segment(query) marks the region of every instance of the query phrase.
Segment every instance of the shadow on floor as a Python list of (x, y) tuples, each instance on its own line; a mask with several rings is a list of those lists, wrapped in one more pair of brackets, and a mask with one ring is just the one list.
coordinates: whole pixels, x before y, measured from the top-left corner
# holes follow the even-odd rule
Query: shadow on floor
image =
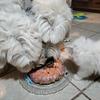
[(7, 64), (4, 68), (0, 70), (0, 79), (6, 79), (4, 80), (8, 79), (12, 79), (17, 80), (21, 78), (21, 73), (18, 71), (17, 70), (15, 67), (9, 64)]

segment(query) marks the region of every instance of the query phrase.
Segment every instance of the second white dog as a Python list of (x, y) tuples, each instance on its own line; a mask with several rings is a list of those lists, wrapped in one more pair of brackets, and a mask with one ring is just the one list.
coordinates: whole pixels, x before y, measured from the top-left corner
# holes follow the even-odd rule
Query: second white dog
[[(73, 52), (71, 56), (72, 59), (71, 60), (76, 63), (79, 67), (77, 74), (75, 75), (75, 79), (78, 79), (79, 80), (83, 78), (87, 77), (93, 73), (96, 72), (94, 73), (99, 73), (100, 75), (100, 40), (98, 41), (94, 41), (88, 38), (82, 37), (81, 37), (77, 39), (73, 42), (72, 43), (70, 46), (73, 50)], [(72, 66), (73, 68), (75, 67), (73, 66)]]

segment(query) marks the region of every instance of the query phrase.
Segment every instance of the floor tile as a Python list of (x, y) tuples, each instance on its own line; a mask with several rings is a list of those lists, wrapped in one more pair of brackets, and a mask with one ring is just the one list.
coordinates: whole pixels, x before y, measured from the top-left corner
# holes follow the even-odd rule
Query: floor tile
[(2, 78), (0, 78), (0, 100), (23, 100), (21, 99), (28, 100), (69, 100), (77, 94), (80, 92), (71, 84), (69, 84), (66, 88), (59, 92), (54, 94), (48, 95), (43, 95), (45, 96), (41, 95), (36, 95), (28, 93), (27, 91), (23, 89), (21, 85), (20, 85), (18, 80), (19, 74), (18, 72), (11, 72), (13, 73), (9, 74), (6, 76)]
[(49, 98), (51, 97), (53, 98), (49, 100), (72, 100), (70, 99), (79, 93), (79, 91), (71, 84), (69, 84), (64, 90), (59, 92), (56, 94), (49, 96)]
[(78, 97), (74, 99), (71, 100), (91, 100), (89, 99), (82, 94), (83, 95), (81, 95)]
[(83, 80), (77, 81), (79, 80), (72, 79), (72, 81), (71, 82), (81, 90), (82, 90), (89, 86), (90, 83), (91, 85), (92, 81), (87, 80)]
[(91, 85), (88, 89), (83, 92), (91, 98), (93, 99), (91, 100), (100, 100), (100, 80)]
[(81, 36), (90, 37), (95, 34), (96, 34), (96, 33), (82, 29), (81, 30), (78, 26), (77, 28), (77, 25), (74, 26), (73, 25), (70, 33), (70, 37), (69, 37), (71, 40), (72, 41)]
[(80, 25), (77, 25), (81, 28), (91, 31), (99, 33), (100, 31), (100, 23), (94, 23), (85, 22), (81, 23)]

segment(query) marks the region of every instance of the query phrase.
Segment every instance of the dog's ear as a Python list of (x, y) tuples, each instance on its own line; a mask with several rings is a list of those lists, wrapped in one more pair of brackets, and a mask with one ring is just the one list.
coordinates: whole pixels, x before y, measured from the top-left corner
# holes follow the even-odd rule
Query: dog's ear
[(70, 73), (75, 74), (78, 72), (79, 68), (79, 66), (72, 60), (74, 59), (67, 59), (64, 61), (64, 65)]

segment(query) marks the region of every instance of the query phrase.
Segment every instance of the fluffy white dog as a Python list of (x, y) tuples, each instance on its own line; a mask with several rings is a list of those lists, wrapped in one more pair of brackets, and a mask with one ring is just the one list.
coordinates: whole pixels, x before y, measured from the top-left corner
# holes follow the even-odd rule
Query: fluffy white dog
[[(7, 62), (13, 65), (23, 72), (27, 72), (31, 69), (32, 63), (32, 62), (36, 62), (39, 60), (42, 50), (42, 41), (46, 43), (51, 42), (49, 43), (56, 44), (64, 40), (68, 33), (70, 29), (70, 23), (72, 19), (72, 16), (71, 11), (67, 4), (66, 5), (66, 0), (0, 0), (0, 68), (3, 68), (6, 63)], [(50, 53), (47, 55), (51, 54), (50, 56), (54, 53)]]
[(33, 0), (32, 5), (33, 5), (31, 10), (33, 14), (35, 14), (36, 17), (33, 18), (38, 18), (33, 20), (35, 20), (38, 32), (42, 35), (41, 36), (42, 41), (46, 43), (46, 47), (47, 57), (53, 56), (56, 59), (60, 57), (60, 52), (58, 46), (58, 45), (61, 41), (63, 44), (64, 38), (65, 40), (67, 36), (68, 38), (68, 36), (70, 29), (72, 18), (72, 14), (71, 10), (66, 2), (66, 0)]
[[(75, 67), (76, 65), (79, 66), (79, 68), (77, 74), (75, 75), (75, 79), (79, 80), (83, 78), (87, 77), (95, 72), (96, 73), (100, 73), (100, 43), (99, 39), (98, 41), (95, 41), (91, 39), (83, 37), (81, 37), (77, 39), (71, 43), (69, 47), (71, 47), (73, 50), (73, 52), (71, 56), (72, 59), (69, 59), (73, 62), (75, 62), (74, 64), (76, 64)], [(74, 69), (74, 65), (72, 66)]]
[(0, 0), (0, 68), (3, 68), (6, 63), (7, 62), (13, 65), (19, 69), (19, 70), (23, 72), (27, 72), (31, 70), (32, 62), (36, 62), (38, 59), (41, 53), (42, 45), (41, 41), (37, 35), (37, 34), (34, 30), (34, 24), (31, 19), (27, 16), (24, 10), (22, 10), (21, 5), (21, 1), (19, 0)]
[(57, 44), (59, 42), (64, 40), (70, 29), (70, 25), (72, 24), (70, 24), (72, 20), (72, 14), (70, 9), (66, 2), (66, 0), (33, 0), (33, 1), (32, 5), (33, 3), (32, 11), (37, 17), (38, 15), (38, 20), (36, 20), (37, 25), (38, 29), (38, 30), (41, 35), (42, 40), (47, 43), (48, 42), (52, 42), (50, 43)]

